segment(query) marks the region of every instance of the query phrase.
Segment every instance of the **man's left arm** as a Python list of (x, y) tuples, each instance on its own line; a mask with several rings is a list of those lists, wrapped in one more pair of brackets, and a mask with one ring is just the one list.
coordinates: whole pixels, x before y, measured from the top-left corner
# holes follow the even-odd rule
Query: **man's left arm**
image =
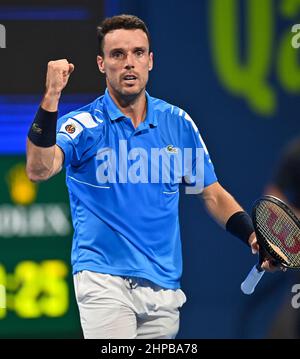
[[(251, 219), (230, 193), (229, 193), (217, 182), (216, 182), (204, 188), (204, 189), (200, 196), (204, 202), (206, 208), (210, 215), (225, 229), (239, 238), (244, 242), (250, 246), (253, 254), (258, 252), (259, 248)], [(272, 264), (271, 259), (265, 259), (262, 264), (263, 270), (273, 271), (279, 269)]]

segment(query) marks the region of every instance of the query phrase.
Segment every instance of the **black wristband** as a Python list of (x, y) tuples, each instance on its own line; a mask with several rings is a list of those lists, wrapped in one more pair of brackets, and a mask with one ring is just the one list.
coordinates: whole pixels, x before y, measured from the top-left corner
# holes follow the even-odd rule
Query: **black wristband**
[(50, 112), (43, 109), (40, 106), (36, 114), (33, 122), (28, 133), (28, 137), (33, 144), (40, 147), (50, 147), (56, 144), (56, 128), (57, 122), (58, 112)]
[(254, 227), (251, 218), (246, 212), (242, 211), (233, 214), (228, 220), (226, 224), (226, 230), (243, 241), (245, 244), (249, 245), (249, 239), (250, 235), (254, 232)]

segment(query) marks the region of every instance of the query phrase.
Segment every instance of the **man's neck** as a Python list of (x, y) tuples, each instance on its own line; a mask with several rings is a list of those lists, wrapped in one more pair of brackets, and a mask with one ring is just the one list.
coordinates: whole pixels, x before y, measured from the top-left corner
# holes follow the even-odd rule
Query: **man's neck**
[(146, 116), (146, 109), (147, 105), (145, 91), (134, 97), (122, 97), (118, 96), (111, 91), (110, 90), (110, 95), (118, 107), (125, 116), (130, 118), (135, 129), (136, 128), (137, 128), (141, 122), (143, 122)]

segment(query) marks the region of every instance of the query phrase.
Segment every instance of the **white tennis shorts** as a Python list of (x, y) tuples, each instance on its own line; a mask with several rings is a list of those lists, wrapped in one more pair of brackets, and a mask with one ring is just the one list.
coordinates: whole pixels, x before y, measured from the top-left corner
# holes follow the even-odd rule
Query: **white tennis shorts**
[(184, 293), (181, 289), (174, 290), (170, 289), (165, 289), (147, 280), (134, 277), (126, 277), (116, 276), (88, 271), (82, 271), (74, 275), (74, 283), (76, 299), (78, 304), (82, 329), (85, 339), (129, 339), (133, 338), (142, 339), (174, 339), (177, 334), (179, 327), (179, 309), (186, 301), (186, 297)]

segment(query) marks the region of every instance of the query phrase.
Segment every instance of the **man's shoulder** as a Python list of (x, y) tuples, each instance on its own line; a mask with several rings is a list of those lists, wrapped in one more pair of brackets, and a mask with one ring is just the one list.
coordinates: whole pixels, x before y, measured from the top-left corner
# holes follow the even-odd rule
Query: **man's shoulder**
[(102, 96), (97, 98), (92, 102), (84, 106), (72, 111), (67, 113), (59, 118), (57, 125), (57, 133), (64, 135), (68, 135), (72, 140), (89, 137), (90, 138), (98, 138), (100, 133), (103, 131), (104, 118), (102, 100)]
[(154, 111), (163, 112), (167, 112), (174, 116), (177, 116), (184, 117), (187, 112), (180, 108), (180, 107), (159, 98), (153, 97), (151, 97), (152, 102)]
[(70, 119), (74, 119), (82, 125), (89, 128), (95, 127), (99, 124), (103, 122), (103, 96), (100, 96), (90, 103), (88, 104), (73, 110), (65, 114), (60, 117), (58, 122), (61, 124), (69, 120)]
[(187, 126), (194, 125), (194, 123), (192, 119), (189, 114), (185, 110), (180, 107), (158, 98), (152, 97), (151, 97), (153, 105), (153, 108), (154, 112), (163, 114), (167, 114), (167, 119), (168, 117), (171, 121), (173, 119), (177, 119), (176, 123), (178, 123), (178, 125)]

